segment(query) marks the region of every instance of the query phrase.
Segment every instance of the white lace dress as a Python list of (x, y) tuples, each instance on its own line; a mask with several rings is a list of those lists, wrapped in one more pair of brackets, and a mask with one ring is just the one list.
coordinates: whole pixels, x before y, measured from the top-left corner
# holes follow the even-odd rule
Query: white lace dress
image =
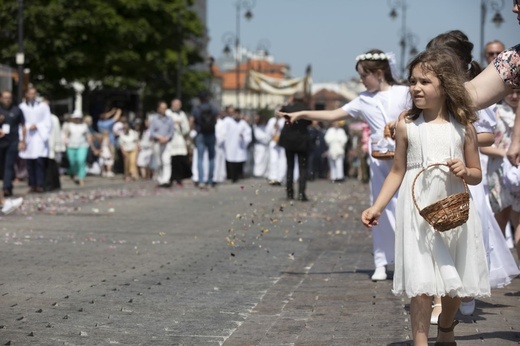
[[(478, 297), (490, 295), (490, 289), (486, 256), (478, 213), (471, 199), (469, 218), (464, 225), (442, 233), (435, 231), (420, 215), (412, 200), (412, 183), (421, 168), (433, 163), (444, 163), (451, 158), (463, 159), (464, 127), (452, 119), (452, 123), (425, 123), (421, 115), (418, 119), (407, 124), (408, 147), (407, 158), (407, 171), (399, 191), (396, 214), (396, 256), (393, 289), (394, 294), (405, 294), (410, 297), (424, 294), (440, 296)], [(416, 201), (421, 209), (449, 195), (463, 191), (463, 182), (448, 171), (448, 167), (440, 166), (425, 171), (417, 180), (415, 187)]]

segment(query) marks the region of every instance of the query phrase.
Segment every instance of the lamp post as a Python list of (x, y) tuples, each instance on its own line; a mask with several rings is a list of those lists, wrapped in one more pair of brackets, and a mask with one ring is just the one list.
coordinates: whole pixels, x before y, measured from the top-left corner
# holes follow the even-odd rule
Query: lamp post
[(480, 35), (480, 47), (481, 51), (480, 56), (480, 63), (483, 65), (485, 61), (484, 44), (484, 29), (486, 21), (486, 17), (488, 9), (488, 2), (490, 7), (495, 13), (491, 20), (498, 28), (504, 21), (504, 20), (500, 12), (504, 5), (504, 0), (481, 0), (481, 12)]
[(24, 37), (23, 28), (23, 0), (18, 0), (18, 51), (16, 55), (16, 63), (18, 67), (18, 81), (17, 98), (17, 102), (20, 103), (22, 102), (23, 93), (24, 75), (24, 42), (23, 35)]
[(408, 32), (406, 20), (406, 16), (407, 6), (406, 0), (388, 0), (391, 11), (389, 15), (392, 20), (395, 20), (400, 14), (401, 18), (401, 24), (400, 37), (399, 45), (401, 50), (400, 59), (400, 75), (402, 79), (405, 74), (405, 58), (407, 51), (407, 47), (411, 47), (408, 53), (412, 56), (417, 54), (417, 48), (418, 38), (415, 34)]
[(241, 89), (240, 82), (240, 71), (239, 71), (241, 59), (240, 44), (240, 22), (242, 9), (245, 9), (244, 17), (249, 21), (253, 16), (251, 9), (256, 5), (256, 0), (237, 0), (236, 5), (236, 20), (235, 43), (235, 55), (236, 63), (235, 61), (236, 89), (236, 107), (240, 109), (240, 93)]

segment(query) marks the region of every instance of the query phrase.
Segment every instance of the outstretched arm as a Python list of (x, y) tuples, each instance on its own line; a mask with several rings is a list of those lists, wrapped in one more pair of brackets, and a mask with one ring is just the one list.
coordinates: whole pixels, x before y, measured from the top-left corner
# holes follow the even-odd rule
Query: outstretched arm
[(338, 108), (333, 110), (321, 110), (317, 111), (307, 110), (289, 113), (283, 112), (277, 112), (277, 116), (284, 117), (291, 122), (294, 122), (300, 119), (305, 119), (310, 120), (331, 122), (343, 119), (346, 119), (349, 115), (342, 108)]

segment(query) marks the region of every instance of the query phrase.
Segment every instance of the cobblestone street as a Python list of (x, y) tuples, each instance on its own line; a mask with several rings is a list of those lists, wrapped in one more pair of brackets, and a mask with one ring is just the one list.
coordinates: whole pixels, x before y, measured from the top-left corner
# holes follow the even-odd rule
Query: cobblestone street
[[(188, 184), (184, 188), (156, 189), (151, 181), (125, 185), (122, 181), (88, 177), (85, 187), (78, 188), (64, 178), (63, 192), (26, 196), (24, 207), (11, 215), (1, 217), (3, 241), (0, 245), (0, 345), (237, 345), (405, 345), (410, 343), (409, 299), (391, 294), (392, 279), (376, 283), (369, 280), (373, 267), (371, 237), (358, 219), (368, 202), (368, 185), (351, 180), (341, 184), (319, 181), (309, 183), (310, 203), (286, 202), (283, 187), (272, 187), (260, 180), (245, 180), (235, 184), (220, 184), (216, 190), (201, 191)], [(520, 281), (517, 277), (507, 288), (493, 290), (491, 298), (478, 301), (474, 316), (458, 316), (462, 322), (456, 329), (458, 345), (514, 345), (520, 342), (518, 323), (520, 303)], [(437, 331), (432, 327), (430, 333), (432, 345)], [(25, 187), (19, 185), (14, 193), (23, 194)]]

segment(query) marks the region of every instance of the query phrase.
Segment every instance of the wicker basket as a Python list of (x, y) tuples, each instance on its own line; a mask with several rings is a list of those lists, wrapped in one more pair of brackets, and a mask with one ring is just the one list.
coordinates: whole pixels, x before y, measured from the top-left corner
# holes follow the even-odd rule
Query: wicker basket
[[(381, 151), (373, 150), (371, 154), (372, 157), (376, 159), (383, 160), (390, 160), (394, 158), (395, 151), (388, 151), (384, 153), (379, 152)], [(389, 125), (390, 124), (386, 124), (384, 128), (383, 134), (385, 138), (390, 138), (395, 139), (395, 130), (391, 129)]]
[(437, 163), (429, 165), (417, 173), (412, 185), (412, 193), (413, 201), (421, 216), (437, 231), (442, 232), (455, 228), (463, 224), (468, 220), (469, 214), (469, 194), (468, 187), (464, 179), (462, 179), (464, 186), (465, 192), (454, 194), (444, 198), (428, 206), (421, 209), (418, 205), (415, 196), (415, 184), (420, 174), (422, 174), (426, 169), (446, 164)]

